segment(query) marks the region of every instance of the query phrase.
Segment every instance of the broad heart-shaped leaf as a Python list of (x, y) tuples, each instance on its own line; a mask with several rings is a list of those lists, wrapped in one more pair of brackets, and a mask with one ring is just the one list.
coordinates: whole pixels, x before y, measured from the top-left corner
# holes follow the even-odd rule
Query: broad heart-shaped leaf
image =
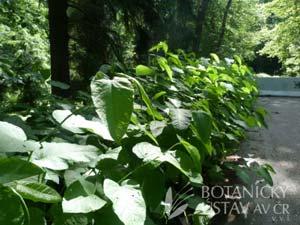
[(177, 108), (170, 108), (170, 116), (172, 120), (172, 124), (174, 127), (175, 128), (179, 130), (184, 130), (188, 128), (190, 124), (191, 118), (192, 116), (191, 111), (185, 109)]
[(126, 225), (144, 225), (146, 218), (146, 205), (142, 195), (141, 191), (130, 185), (128, 183), (121, 186), (115, 182), (109, 179), (104, 179), (104, 192), (107, 197), (111, 200), (113, 204), (113, 208), (114, 212), (122, 222)]
[(22, 129), (12, 124), (5, 122), (0, 121), (0, 152), (26, 152), (26, 149), (22, 146), (25, 141), (27, 140), (27, 136), (26, 135)]
[(87, 129), (88, 131), (96, 134), (102, 137), (103, 139), (112, 141), (113, 140), (106, 126), (104, 125), (99, 121), (94, 121), (86, 120), (83, 116), (77, 115), (72, 115), (72, 112), (68, 110), (57, 110), (53, 111), (52, 115), (57, 122), (62, 124), (61, 126), (65, 129), (71, 131), (71, 132), (80, 134), (85, 133)]
[(206, 149), (207, 152), (210, 156), (212, 153), (213, 149), (211, 144), (210, 137), (212, 129), (212, 120), (211, 116), (207, 113), (203, 111), (196, 111), (192, 113), (194, 127), (195, 129), (193, 130), (197, 137), (200, 139), (204, 149)]
[(98, 158), (98, 161), (101, 162), (103, 160), (108, 159), (115, 160), (117, 161), (119, 157), (120, 153), (122, 149), (122, 147), (118, 147), (113, 149), (108, 149), (106, 153), (105, 154), (101, 154)]
[(96, 190), (96, 186), (93, 183), (86, 180), (82, 178), (79, 178), (79, 179), (72, 183), (67, 189), (64, 194), (64, 197), (66, 200), (70, 200), (76, 198), (80, 196), (85, 196), (94, 195)]
[(151, 210), (155, 210), (162, 201), (165, 195), (166, 190), (165, 185), (165, 175), (158, 169), (154, 169), (156, 170), (148, 170), (144, 173), (143, 174), (144, 176), (142, 185), (142, 189), (143, 195), (147, 205)]
[(7, 225), (21, 225), (25, 224), (26, 218), (26, 214), (24, 211), (20, 198), (13, 192), (11, 188), (0, 185), (0, 224)]
[(194, 165), (198, 172), (201, 172), (201, 156), (199, 150), (194, 146), (188, 142), (178, 135), (177, 136), (180, 142), (184, 147), (186, 149), (194, 164)]
[(161, 133), (162, 135), (162, 133), (164, 129), (167, 125), (165, 121), (151, 121), (150, 126), (151, 133), (155, 136), (153, 137), (158, 137)]
[(155, 72), (154, 71), (152, 68), (142, 65), (138, 65), (136, 68), (136, 75), (140, 76), (143, 75), (151, 75)]
[(35, 150), (32, 155), (31, 161), (37, 165), (48, 168), (54, 170), (64, 170), (69, 167), (68, 163), (79, 163), (94, 164), (96, 160), (97, 156), (98, 149), (96, 147), (89, 145), (81, 145), (66, 143), (55, 143), (44, 142), (40, 143), (34, 143), (35, 147)]
[(62, 204), (63, 212), (68, 213), (87, 213), (95, 211), (103, 207), (106, 203), (106, 201), (105, 201), (96, 195), (95, 194), (96, 186), (92, 183), (83, 179), (79, 179), (71, 184), (65, 192), (64, 197)]
[(201, 173), (195, 169), (195, 166), (192, 160), (186, 152), (184, 151), (177, 150), (174, 154), (176, 155), (174, 156), (180, 164), (181, 168), (184, 172), (184, 174), (188, 177), (190, 182), (195, 186), (199, 186), (200, 185), (203, 183), (203, 179)]
[[(41, 167), (44, 167), (55, 170), (63, 170), (68, 168), (68, 163), (80, 163), (95, 164), (97, 159), (97, 155), (98, 150), (96, 147), (89, 145), (80, 145), (67, 143), (43, 142), (41, 143), (36, 141), (28, 140), (26, 142), (26, 136), (21, 128), (15, 126), (11, 124), (3, 122), (0, 122), (0, 131), (2, 124), (2, 128), (7, 128), (9, 131), (9, 135), (3, 134), (3, 136), (0, 136), (0, 150), (11, 152), (22, 152), (33, 151), (31, 159), (32, 162)], [(21, 139), (17, 139), (18, 135), (22, 137)], [(10, 143), (14, 141), (14, 145)], [(8, 148), (4, 147), (8, 145)]]
[(0, 158), (0, 184), (4, 184), (15, 181), (19, 180), (38, 175), (39, 175), (45, 172), (40, 168), (34, 164), (27, 161), (25, 161), (15, 157), (10, 157), (12, 158)]
[(35, 141), (33, 141), (27, 140), (27, 138), (24, 132), (21, 128), (9, 123), (0, 121), (0, 153), (3, 152), (26, 152), (33, 151), (38, 148), (39, 148), (39, 143)]
[(91, 212), (96, 211), (101, 208), (106, 204), (106, 201), (102, 200), (102, 199), (95, 195), (90, 195), (88, 196), (80, 196), (70, 200), (63, 199), (62, 205), (64, 213), (87, 213)]
[(192, 113), (192, 115), (195, 127), (199, 136), (201, 139), (205, 144), (209, 142), (212, 128), (212, 121), (211, 116), (207, 113), (203, 111), (196, 111)]
[(61, 201), (61, 197), (60, 196), (55, 190), (48, 186), (42, 183), (30, 182), (17, 182), (16, 184), (12, 185), (15, 190), (25, 199), (27, 199), (31, 200), (35, 202), (52, 203), (57, 203)]
[(123, 137), (127, 130), (130, 120), (133, 109), (133, 95), (134, 91), (132, 85), (128, 79), (119, 77), (115, 77), (112, 80), (108, 79), (94, 79), (91, 84), (92, 98), (98, 115), (101, 121), (108, 129), (111, 135), (114, 140), (119, 141)]
[[(162, 162), (167, 161), (167, 156), (166, 158), (164, 152), (163, 154), (160, 148), (151, 144), (147, 142), (142, 142), (135, 145), (132, 150), (134, 154), (145, 162), (153, 161), (157, 161)], [(176, 161), (175, 157), (174, 159), (171, 159), (171, 161), (175, 160)]]
[[(142, 142), (135, 145), (132, 150), (134, 154), (145, 162), (151, 162), (155, 163), (157, 162), (160, 164), (164, 162), (166, 162), (172, 165), (176, 168), (182, 173), (189, 178), (192, 183), (202, 184), (202, 179), (200, 174), (198, 173), (193, 173), (192, 171), (188, 171), (187, 168), (182, 168), (184, 167), (180, 164), (184, 161), (182, 159), (178, 160), (175, 156), (175, 152), (168, 151), (166, 152), (162, 152), (160, 148), (151, 144), (147, 142)], [(195, 165), (191, 165), (192, 168)], [(180, 155), (183, 156), (183, 154)], [(186, 165), (183, 166), (186, 167)]]

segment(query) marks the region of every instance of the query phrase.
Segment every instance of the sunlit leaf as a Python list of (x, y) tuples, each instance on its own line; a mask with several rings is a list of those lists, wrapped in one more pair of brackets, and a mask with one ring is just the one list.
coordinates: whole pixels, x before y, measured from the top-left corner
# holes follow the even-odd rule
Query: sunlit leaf
[(87, 213), (95, 211), (103, 207), (106, 203), (107, 202), (96, 195), (95, 196), (95, 191), (96, 189), (94, 184), (85, 180), (81, 179), (79, 179), (70, 185), (66, 191), (63, 200), (62, 204), (63, 212), (68, 213)]
[(141, 191), (133, 186), (129, 185), (128, 183), (120, 186), (120, 185), (113, 181), (105, 178), (104, 183), (104, 192), (107, 197), (112, 201), (113, 205), (113, 209), (115, 213), (122, 222), (126, 225), (144, 225), (146, 218), (146, 206)]
[(22, 129), (10, 123), (0, 121), (0, 152), (25, 152), (30, 150), (28, 149), (27, 149), (23, 146), (25, 141), (27, 140), (27, 136), (26, 135)]
[(78, 134), (84, 133), (87, 131), (94, 133), (100, 136), (104, 139), (112, 141), (113, 140), (106, 126), (99, 121), (96, 121), (86, 120), (83, 116), (77, 115), (72, 114), (72, 112), (68, 110), (57, 110), (53, 111), (52, 115), (57, 122), (60, 123), (63, 128), (70, 131), (74, 133), (80, 133)]
[(33, 153), (31, 159), (32, 162), (40, 166), (55, 170), (64, 170), (68, 168), (69, 164), (76, 163), (84, 163), (88, 164), (96, 161), (98, 149), (96, 147), (89, 145), (81, 145), (66, 143), (55, 143), (43, 142), (36, 144), (36, 149)]
[(46, 185), (41, 183), (25, 182), (19, 182), (12, 186), (24, 199), (28, 199), (34, 201), (34, 202), (53, 203), (57, 203), (61, 201), (61, 197), (60, 196), (55, 190), (50, 187)]
[(140, 76), (143, 75), (150, 75), (154, 74), (154, 70), (147, 66), (142, 65), (138, 65), (136, 68), (136, 75)]
[(175, 128), (179, 130), (184, 130), (188, 128), (189, 127), (192, 115), (191, 111), (189, 110), (178, 108), (170, 108), (170, 116), (172, 120), (172, 124), (174, 127)]
[(107, 203), (96, 195), (90, 195), (88, 196), (79, 196), (73, 199), (69, 200), (63, 199), (62, 205), (63, 207), (63, 211), (66, 213), (87, 213), (91, 212), (96, 211), (101, 208)]
[(114, 140), (119, 141), (123, 137), (127, 130), (130, 120), (131, 115), (133, 110), (133, 88), (131, 83), (128, 79), (120, 77), (114, 77), (112, 80), (103, 78), (104, 79), (94, 79), (91, 84), (92, 97), (96, 110), (101, 122), (106, 126)]

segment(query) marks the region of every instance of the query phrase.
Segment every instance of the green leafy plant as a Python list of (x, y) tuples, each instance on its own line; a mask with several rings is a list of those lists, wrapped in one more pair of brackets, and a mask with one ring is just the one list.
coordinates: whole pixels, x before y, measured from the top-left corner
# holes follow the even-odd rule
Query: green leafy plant
[[(30, 135), (30, 129), (24, 130), (17, 126), (6, 122), (0, 122), (0, 150), (2, 157), (0, 161), (0, 201), (18, 202), (13, 208), (0, 208), (8, 215), (0, 220), (4, 224), (39, 224), (34, 221), (43, 221), (53, 225), (72, 224), (114, 224), (133, 225), (156, 224), (176, 224), (183, 215), (189, 224), (205, 224), (214, 214), (213, 210), (202, 201), (190, 205), (181, 190), (187, 182), (192, 188), (192, 197), (201, 185), (221, 182), (226, 177), (224, 162), (227, 156), (233, 154), (238, 148), (239, 141), (243, 139), (245, 128), (264, 125), (264, 110), (254, 108), (257, 92), (253, 75), (237, 55), (232, 63), (224, 62), (215, 55), (210, 59), (198, 59), (181, 51), (175, 53), (169, 52), (167, 44), (162, 42), (153, 48), (149, 55), (149, 64), (123, 71), (113, 66), (107, 66), (98, 72), (91, 84), (91, 95), (95, 110), (85, 110), (84, 106), (75, 105), (67, 108), (63, 105), (52, 112), (52, 117), (47, 119), (48, 131), (37, 136)], [(178, 193), (178, 204), (167, 212), (165, 207), (168, 202), (168, 190), (171, 185), (173, 193)], [(268, 178), (268, 167), (264, 167), (259, 173)], [(40, 213), (31, 213), (38, 209)]]

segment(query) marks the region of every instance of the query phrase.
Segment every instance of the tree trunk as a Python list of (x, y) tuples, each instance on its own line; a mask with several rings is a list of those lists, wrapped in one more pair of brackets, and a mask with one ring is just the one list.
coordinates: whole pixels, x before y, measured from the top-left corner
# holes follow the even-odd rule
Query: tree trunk
[(200, 41), (202, 36), (204, 23), (205, 21), (206, 14), (207, 10), (210, 0), (202, 0), (201, 3), (201, 5), (198, 12), (196, 24), (195, 35), (193, 46), (193, 50), (196, 54), (197, 53), (200, 51)]
[(145, 27), (138, 24), (137, 23), (135, 27), (136, 37), (136, 41), (135, 39), (136, 45), (135, 50), (137, 55), (137, 59), (139, 62), (146, 61), (148, 57), (148, 52), (149, 48), (151, 48), (153, 44), (157, 42), (157, 36), (158, 36), (162, 35), (157, 33), (157, 28), (161, 25), (160, 17), (158, 13), (155, 9), (154, 1), (143, 1), (145, 2), (138, 7), (142, 7), (142, 11)]
[(142, 26), (138, 26), (137, 28), (136, 26), (136, 41), (135, 39), (136, 45), (135, 50), (137, 57), (138, 62), (145, 62), (147, 59), (147, 55), (148, 51), (151, 46), (151, 38), (149, 34), (146, 29), (141, 27)]
[(221, 30), (218, 41), (216, 47), (216, 52), (218, 53), (220, 50), (221, 46), (223, 42), (226, 29), (226, 25), (229, 12), (230, 8), (232, 4), (232, 0), (228, 0), (224, 13), (222, 21)]
[[(50, 33), (49, 37), (50, 43), (51, 65), (51, 80), (61, 82), (70, 85), (69, 59), (69, 52), (68, 45), (69, 41), (68, 28), (67, 7), (68, 8), (67, 0), (48, 0), (49, 16), (49, 29)], [(64, 90), (58, 87), (52, 86), (52, 94), (63, 97), (67, 97), (71, 94), (69, 90)]]

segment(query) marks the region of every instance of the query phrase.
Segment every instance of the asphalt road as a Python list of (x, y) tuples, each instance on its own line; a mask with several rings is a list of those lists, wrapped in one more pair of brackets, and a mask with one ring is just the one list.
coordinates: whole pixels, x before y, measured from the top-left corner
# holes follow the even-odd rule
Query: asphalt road
[[(252, 183), (251, 187), (258, 187), (258, 196), (253, 197), (248, 195), (240, 200), (246, 207), (246, 203), (249, 203), (247, 213), (236, 215), (231, 215), (217, 224), (219, 225), (223, 224), (230, 225), (300, 225), (300, 98), (276, 97), (261, 97), (258, 104), (266, 108), (268, 112), (267, 120), (268, 128), (249, 130), (247, 140), (242, 145), (239, 154), (250, 159), (256, 160), (260, 163), (267, 163), (272, 165), (276, 172), (273, 176), (274, 186), (270, 188), (263, 189), (264, 185)], [(248, 190), (251, 190), (249, 185)]]

